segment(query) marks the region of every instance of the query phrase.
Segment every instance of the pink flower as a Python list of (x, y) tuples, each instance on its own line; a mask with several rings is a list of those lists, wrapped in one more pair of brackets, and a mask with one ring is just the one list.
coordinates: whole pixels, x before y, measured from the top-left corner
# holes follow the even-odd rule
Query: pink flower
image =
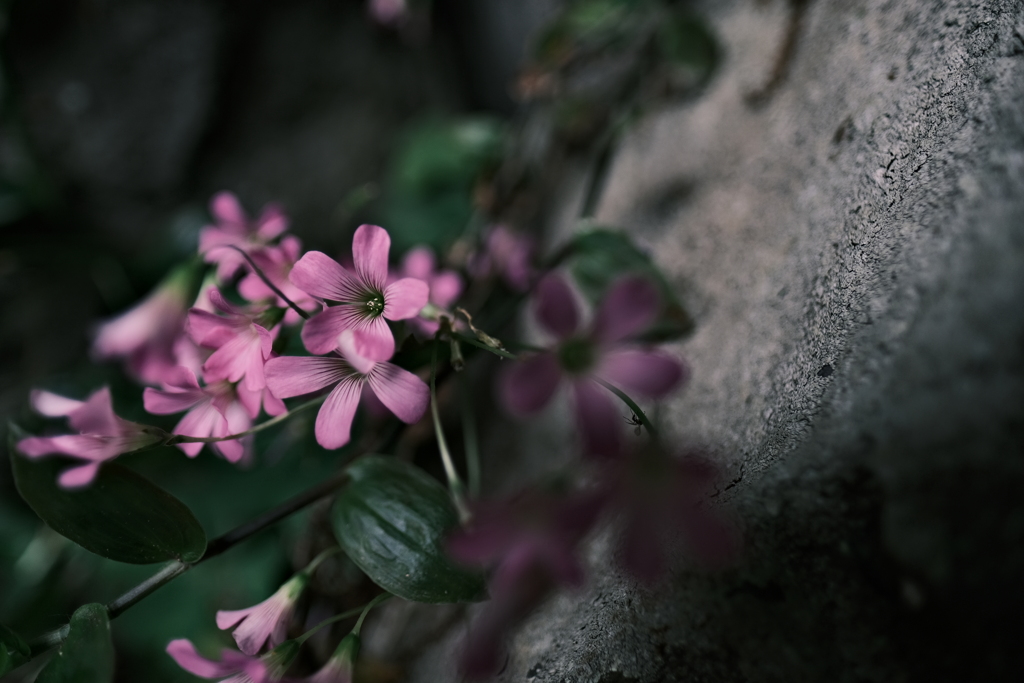
[(536, 314), (541, 326), (557, 338), (556, 348), (535, 355), (510, 367), (501, 378), (500, 391), (505, 404), (514, 414), (525, 415), (534, 413), (546, 405), (564, 379), (568, 382), (585, 453), (599, 456), (615, 456), (621, 449), (622, 416), (610, 393), (594, 380), (604, 380), (629, 394), (657, 398), (665, 396), (684, 381), (687, 372), (681, 361), (667, 354), (624, 342), (628, 338), (645, 331), (656, 318), (660, 305), (657, 289), (643, 277), (627, 276), (612, 284), (601, 303), (589, 330), (581, 334), (580, 313), (573, 294), (565, 280), (555, 275), (547, 275), (537, 285)]
[(500, 277), (512, 290), (524, 292), (528, 289), (533, 271), (531, 264), (534, 248), (532, 241), (524, 235), (512, 231), (503, 225), (496, 225), (488, 233), (483, 251), (472, 258), (469, 265), (469, 271), (476, 279), (495, 275)]
[(163, 373), (175, 364), (174, 344), (183, 330), (194, 273), (193, 267), (182, 267), (172, 272), (148, 297), (126, 312), (99, 326), (92, 347), (95, 357), (100, 359), (127, 358), (129, 371), (146, 383), (159, 383)]
[[(253, 261), (270, 281), (292, 302), (304, 310), (311, 313), (319, 311), (321, 307), (314, 299), (292, 283), (289, 276), (301, 252), (301, 241), (293, 236), (285, 236), (278, 246), (270, 246), (251, 254)], [(238, 292), (249, 301), (271, 301), (275, 306), (283, 307), (288, 306), (255, 272), (250, 272), (238, 284)], [(292, 325), (302, 320), (295, 311), (288, 307), (284, 320), (285, 324)]]
[(406, 15), (408, 10), (407, 4), (407, 0), (369, 0), (368, 9), (371, 18), (378, 23), (386, 26), (398, 24)]
[(254, 223), (249, 220), (234, 194), (227, 192), (220, 192), (211, 199), (210, 212), (216, 220), (216, 225), (206, 225), (199, 233), (199, 250), (206, 262), (217, 264), (217, 276), (222, 282), (230, 279), (245, 263), (245, 259), (235, 250), (226, 246), (235, 246), (248, 253), (266, 246), (288, 228), (288, 220), (279, 206), (272, 204), (266, 206), (258, 220)]
[(333, 385), (333, 389), (320, 409), (315, 424), (315, 435), (319, 444), (328, 449), (336, 449), (349, 442), (351, 426), (363, 386), (368, 385), (381, 402), (403, 422), (414, 423), (423, 416), (429, 400), (429, 391), (425, 383), (415, 375), (388, 362), (371, 361), (356, 352), (353, 331), (346, 330), (339, 336), (341, 357), (282, 357), (271, 359), (266, 365), (267, 381), (271, 392), (279, 398), (288, 398), (317, 391)]
[[(443, 311), (447, 310), (458, 298), (462, 291), (463, 284), (459, 275), (451, 270), (437, 270), (435, 257), (431, 248), (423, 246), (412, 249), (404, 257), (399, 277), (409, 277), (426, 282), (429, 287), (428, 303)], [(418, 316), (409, 321), (417, 329), (425, 335), (432, 336), (437, 330), (440, 324), (435, 320), (426, 320)]]
[(295, 609), (296, 602), (309, 582), (309, 576), (301, 571), (282, 586), (268, 599), (252, 607), (233, 611), (218, 611), (216, 617), (217, 627), (223, 630), (239, 624), (234, 631), (233, 636), (240, 650), (246, 655), (255, 655), (267, 642), (273, 648), (285, 641), (288, 626)]
[(173, 640), (165, 650), (183, 669), (197, 676), (210, 679), (221, 679), (228, 683), (276, 683), (282, 679), (285, 672), (299, 652), (299, 645), (294, 641), (289, 641), (259, 658), (226, 649), (222, 650), (221, 661), (213, 661), (199, 655), (192, 643), (186, 639)]
[(84, 402), (43, 391), (33, 391), (31, 397), (32, 406), (41, 414), (52, 417), (67, 416), (70, 426), (81, 433), (51, 437), (29, 437), (18, 442), (17, 449), (30, 458), (53, 454), (62, 454), (85, 460), (87, 464), (64, 471), (59, 478), (60, 485), (66, 488), (86, 486), (94, 479), (102, 463), (124, 453), (140, 449), (161, 442), (167, 436), (161, 430), (122, 419), (114, 414), (109, 388), (105, 387), (91, 394)]
[(306, 253), (291, 271), (291, 281), (311, 296), (340, 304), (328, 308), (307, 321), (302, 331), (302, 339), (307, 349), (314, 354), (325, 354), (337, 347), (339, 335), (345, 330), (352, 329), (358, 354), (375, 361), (390, 360), (395, 347), (394, 337), (385, 320), (401, 320), (416, 316), (427, 302), (429, 287), (424, 281), (406, 277), (387, 285), (390, 238), (384, 228), (365, 224), (356, 230), (353, 240), (354, 273), (349, 271), (325, 254), (315, 251)]
[[(162, 390), (146, 388), (143, 394), (144, 407), (149, 413), (165, 415), (189, 411), (174, 428), (173, 433), (193, 437), (221, 437), (246, 431), (251, 428), (253, 419), (259, 414), (261, 399), (268, 414), (275, 415), (283, 414), (286, 410), (284, 404), (264, 390), (249, 392), (240, 384), (236, 386), (223, 381), (200, 387), (193, 370), (180, 366), (175, 373), (169, 377)], [(246, 459), (251, 449), (252, 436), (210, 444), (227, 460), (236, 463)], [(195, 457), (202, 449), (203, 443), (182, 443), (177, 446), (190, 457)]]
[(353, 664), (358, 652), (360, 644), (359, 636), (351, 632), (341, 641), (329, 660), (317, 673), (306, 679), (303, 683), (352, 683), (353, 677)]
[(484, 678), (494, 673), (508, 632), (546, 598), (549, 593), (560, 585), (576, 587), (583, 583), (583, 571), (576, 553), (577, 545), (592, 527), (600, 512), (604, 497), (601, 492), (559, 498), (546, 493), (531, 492), (504, 503), (478, 507), (469, 526), (455, 533), (448, 541), (448, 552), (455, 560), (465, 564), (494, 570), (489, 585), (491, 601), (472, 627), (465, 651), (463, 667), (469, 678)]
[(231, 382), (241, 381), (247, 391), (255, 392), (265, 388), (264, 364), (272, 354), (273, 336), (267, 327), (272, 329), (280, 319), (280, 309), (260, 307), (245, 309), (227, 302), (216, 288), (210, 288), (208, 295), (214, 307), (226, 315), (221, 315), (198, 309), (191, 309), (188, 316), (188, 331), (193, 340), (201, 346), (215, 350), (202, 366), (204, 381), (211, 382), (225, 380)]

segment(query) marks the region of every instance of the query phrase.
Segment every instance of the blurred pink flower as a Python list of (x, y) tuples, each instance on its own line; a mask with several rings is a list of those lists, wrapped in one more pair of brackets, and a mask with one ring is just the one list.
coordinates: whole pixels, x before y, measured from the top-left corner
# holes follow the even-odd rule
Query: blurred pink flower
[(224, 630), (236, 625), (233, 636), (240, 650), (246, 655), (256, 655), (265, 644), (275, 647), (285, 641), (290, 620), (294, 613), (296, 603), (309, 582), (309, 576), (301, 571), (282, 586), (268, 599), (252, 607), (240, 610), (217, 612), (216, 621), (218, 628)]
[(414, 423), (423, 416), (429, 400), (429, 391), (424, 381), (410, 372), (388, 362), (377, 362), (364, 357), (356, 350), (353, 330), (344, 330), (339, 339), (340, 357), (282, 357), (271, 359), (266, 366), (267, 383), (272, 393), (279, 398), (288, 398), (317, 391), (333, 385), (333, 389), (320, 409), (315, 424), (315, 435), (319, 444), (328, 449), (336, 449), (349, 442), (351, 426), (363, 386), (368, 385), (383, 404), (403, 422)]
[(209, 298), (215, 308), (225, 315), (221, 315), (196, 308), (190, 310), (188, 316), (188, 331), (191, 337), (198, 345), (215, 350), (202, 366), (203, 378), (208, 383), (224, 380), (231, 382), (240, 382), (251, 393), (265, 388), (264, 364), (271, 355), (274, 335), (267, 328), (274, 329), (280, 319), (279, 309), (255, 306), (246, 308), (236, 306), (227, 301), (214, 286), (208, 290)]
[(210, 660), (198, 654), (193, 644), (187, 638), (170, 641), (166, 649), (167, 653), (186, 671), (200, 677), (210, 679), (221, 679), (228, 683), (276, 683), (282, 679), (288, 667), (298, 654), (300, 647), (293, 641), (289, 641), (260, 657), (244, 654), (226, 649), (222, 650), (220, 661)]
[(429, 285), (418, 279), (404, 278), (387, 285), (390, 238), (385, 229), (371, 225), (363, 225), (356, 230), (353, 240), (354, 273), (321, 252), (307, 252), (293, 268), (290, 276), (293, 283), (310, 295), (339, 305), (329, 307), (306, 322), (302, 331), (303, 343), (312, 354), (324, 354), (338, 346), (338, 337), (345, 330), (353, 330), (356, 351), (362, 356), (377, 361), (389, 360), (394, 353), (395, 343), (393, 335), (385, 320), (400, 320), (415, 317), (427, 303)]
[(114, 414), (109, 388), (105, 387), (91, 394), (84, 402), (43, 391), (33, 391), (30, 399), (34, 408), (42, 414), (51, 417), (67, 417), (70, 426), (81, 433), (51, 437), (29, 437), (18, 441), (17, 449), (30, 458), (53, 454), (62, 454), (85, 460), (87, 464), (66, 470), (57, 479), (62, 487), (69, 488), (85, 486), (94, 479), (102, 463), (124, 453), (140, 449), (161, 442), (167, 436), (161, 430), (125, 420)]
[(387, 26), (392, 26), (397, 24), (406, 16), (408, 9), (407, 4), (407, 0), (369, 0), (368, 9), (371, 18), (378, 23)]
[(227, 245), (236, 246), (251, 255), (253, 251), (264, 247), (288, 228), (289, 221), (277, 204), (267, 204), (257, 222), (250, 221), (234, 194), (229, 192), (220, 192), (211, 199), (210, 211), (216, 222), (201, 229), (199, 236), (199, 250), (206, 262), (217, 264), (217, 276), (222, 282), (231, 279), (245, 263), (243, 256)]
[(146, 298), (127, 311), (99, 326), (94, 339), (92, 349), (94, 356), (100, 359), (127, 358), (128, 370), (145, 383), (158, 384), (164, 372), (176, 364), (174, 344), (183, 331), (194, 274), (194, 267), (187, 266), (176, 269)]
[(318, 672), (304, 680), (303, 683), (352, 683), (353, 677), (353, 665), (359, 649), (360, 644), (359, 637), (353, 633), (349, 633), (340, 643), (328, 661)]
[(687, 373), (682, 361), (665, 353), (628, 343), (628, 339), (646, 330), (656, 318), (660, 304), (657, 289), (643, 277), (626, 276), (612, 284), (599, 306), (589, 330), (581, 333), (580, 312), (572, 291), (563, 278), (549, 273), (537, 284), (534, 310), (542, 327), (556, 337), (556, 347), (510, 366), (500, 379), (500, 392), (504, 403), (514, 414), (527, 415), (538, 411), (548, 403), (564, 379), (569, 383), (577, 421), (586, 454), (606, 457), (618, 454), (621, 449), (623, 418), (611, 394), (594, 380), (604, 380), (631, 395), (658, 398), (665, 396), (684, 381)]
[(474, 278), (493, 276), (501, 277), (508, 287), (516, 291), (524, 292), (529, 288), (533, 270), (531, 263), (534, 251), (533, 241), (527, 236), (512, 231), (505, 226), (500, 224), (492, 227), (488, 234), (482, 251), (478, 253), (470, 260), (469, 271)]
[[(309, 313), (316, 313), (323, 307), (305, 292), (292, 283), (289, 276), (301, 253), (301, 243), (299, 239), (290, 235), (283, 238), (278, 246), (270, 246), (252, 253), (253, 261), (273, 284), (293, 303)], [(253, 302), (268, 301), (279, 307), (288, 306), (256, 273), (250, 272), (238, 283), (238, 291), (246, 299)], [(302, 318), (289, 306), (284, 318), (284, 323), (290, 325), (300, 322)]]
[[(428, 303), (445, 312), (457, 300), (463, 289), (462, 278), (453, 270), (437, 270), (434, 253), (429, 247), (421, 246), (410, 250), (405, 256), (397, 278), (408, 277), (426, 282), (429, 287)], [(439, 322), (415, 317), (410, 320), (410, 324), (424, 335), (431, 336), (439, 329)]]

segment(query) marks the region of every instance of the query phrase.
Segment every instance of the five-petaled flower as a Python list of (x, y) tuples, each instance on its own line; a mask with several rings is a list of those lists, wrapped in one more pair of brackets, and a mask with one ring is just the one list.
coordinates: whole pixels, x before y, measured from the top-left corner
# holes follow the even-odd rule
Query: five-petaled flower
[(260, 657), (245, 654), (226, 649), (222, 650), (220, 661), (214, 661), (206, 658), (199, 654), (192, 643), (186, 639), (177, 639), (169, 643), (166, 650), (179, 666), (197, 676), (210, 679), (221, 679), (228, 683), (276, 683), (282, 679), (288, 667), (298, 654), (300, 646), (294, 641), (287, 641)]
[(686, 376), (686, 368), (680, 360), (668, 354), (628, 342), (629, 338), (645, 331), (656, 318), (660, 305), (658, 291), (646, 278), (628, 275), (612, 284), (600, 304), (589, 330), (581, 333), (580, 314), (574, 295), (566, 281), (557, 275), (549, 274), (538, 283), (536, 294), (536, 314), (541, 326), (557, 338), (555, 347), (511, 366), (501, 378), (500, 391), (505, 404), (513, 413), (523, 415), (534, 413), (547, 404), (564, 378), (569, 384), (585, 454), (608, 457), (620, 453), (623, 419), (610, 394), (598, 381), (603, 380), (629, 393), (652, 398), (663, 397), (682, 383)]
[(101, 464), (122, 454), (153, 445), (165, 439), (167, 435), (158, 429), (125, 420), (114, 414), (109, 388), (105, 387), (91, 394), (84, 402), (43, 391), (32, 391), (31, 403), (38, 412), (49, 417), (67, 417), (70, 425), (81, 433), (48, 437), (29, 437), (18, 441), (17, 450), (29, 457), (62, 454), (85, 460), (86, 464), (66, 470), (58, 478), (60, 485), (66, 488), (86, 486), (95, 478)]
[(386, 361), (394, 354), (395, 340), (385, 320), (403, 320), (417, 315), (428, 301), (428, 284), (415, 278), (404, 278), (387, 285), (390, 238), (385, 229), (372, 225), (361, 225), (353, 236), (354, 273), (321, 252), (315, 251), (307, 252), (291, 270), (291, 281), (309, 295), (339, 305), (330, 306), (307, 321), (302, 329), (302, 339), (310, 353), (323, 354), (332, 351), (338, 344), (339, 335), (345, 330), (353, 330), (355, 349), (361, 356), (376, 361)]
[(389, 362), (377, 362), (362, 356), (356, 348), (353, 330), (346, 330), (340, 333), (338, 345), (340, 356), (314, 357), (280, 357), (271, 359), (266, 366), (267, 385), (275, 396), (282, 399), (315, 392), (333, 385), (333, 389), (320, 409), (315, 424), (315, 435), (319, 444), (328, 449), (336, 449), (349, 442), (351, 426), (363, 387), (367, 385), (386, 407), (405, 423), (413, 423), (419, 420), (425, 412), (429, 399), (429, 390), (421, 378)]

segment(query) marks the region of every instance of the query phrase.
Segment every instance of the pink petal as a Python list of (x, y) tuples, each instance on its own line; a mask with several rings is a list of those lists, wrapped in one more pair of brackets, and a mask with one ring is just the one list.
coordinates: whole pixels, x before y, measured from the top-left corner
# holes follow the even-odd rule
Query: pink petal
[(339, 335), (338, 342), (338, 347), (345, 360), (359, 373), (365, 375), (369, 374), (378, 363), (359, 354), (354, 334), (352, 330), (345, 330)]
[(575, 411), (583, 445), (584, 454), (605, 457), (618, 455), (621, 450), (621, 436), (623, 419), (609, 392), (590, 380), (582, 379), (572, 384)]
[(428, 284), (422, 280), (411, 278), (404, 278), (393, 283), (386, 288), (384, 292), (385, 306), (383, 312), (384, 317), (391, 320), (400, 320), (416, 316), (427, 303), (430, 291)]
[(224, 317), (208, 311), (194, 308), (189, 311), (186, 324), (186, 329), (190, 337), (196, 344), (213, 348), (221, 345), (218, 336), (222, 334), (229, 322)]
[(661, 352), (636, 349), (625, 349), (609, 352), (603, 357), (595, 374), (605, 379), (628, 394), (637, 394), (654, 398), (663, 397), (681, 384), (687, 377), (686, 366), (677, 358)]
[(393, 356), (395, 348), (394, 336), (383, 317), (377, 317), (365, 321), (362, 326), (353, 330), (356, 351), (365, 358), (377, 361), (387, 361)]
[(349, 442), (351, 426), (358, 403), (361, 389), (361, 383), (352, 379), (348, 379), (340, 382), (330, 394), (320, 410), (315, 423), (315, 435), (318, 442), (323, 448), (331, 450), (339, 448)]
[(309, 352), (315, 354), (322, 354), (330, 352), (337, 347), (339, 335), (346, 329), (352, 327), (353, 319), (353, 307), (342, 305), (327, 308), (307, 320), (303, 327), (301, 334), (302, 341)]
[(175, 414), (190, 409), (199, 402), (206, 399), (205, 393), (199, 388), (189, 391), (179, 391), (175, 392), (163, 391), (147, 387), (143, 393), (143, 399), (145, 410), (150, 413), (160, 415)]
[(287, 408), (281, 399), (277, 398), (270, 392), (269, 387), (263, 391), (263, 401), (264, 411), (270, 416), (276, 417), (284, 414), (287, 412)]
[(247, 221), (247, 217), (236, 196), (232, 192), (223, 191), (214, 195), (210, 203), (210, 213), (220, 222), (243, 226)]
[(350, 373), (347, 363), (339, 358), (303, 357), (286, 356), (269, 360), (265, 367), (267, 385), (274, 396), (280, 399), (307, 394), (324, 388), (342, 380)]
[(561, 379), (561, 371), (556, 357), (552, 353), (544, 352), (513, 364), (500, 376), (499, 389), (502, 402), (509, 411), (517, 415), (528, 415), (541, 409), (549, 402)]
[(292, 268), (289, 278), (294, 285), (311, 296), (341, 302), (357, 301), (364, 292), (364, 287), (354, 278), (352, 274), (328, 256), (318, 251), (309, 251)]
[[(213, 405), (211, 400), (197, 405), (184, 416), (174, 428), (173, 433), (187, 436), (200, 437), (207, 437), (212, 435), (216, 428), (226, 422), (224, 417)], [(177, 446), (190, 457), (195, 457), (202, 449), (203, 443), (182, 443)]]
[(660, 307), (660, 296), (656, 286), (643, 276), (626, 276), (613, 283), (605, 294), (596, 314), (593, 329), (595, 338), (606, 343), (612, 343), (638, 334), (647, 330), (657, 317)]
[(579, 310), (573, 292), (564, 278), (556, 274), (548, 274), (537, 284), (535, 312), (539, 322), (550, 332), (560, 339), (568, 338), (575, 333), (579, 325)]
[(424, 381), (412, 373), (390, 363), (378, 363), (368, 378), (368, 383), (380, 401), (402, 421), (409, 424), (417, 422), (425, 413), (429, 400), (429, 389)]
[(376, 225), (361, 225), (355, 232), (353, 239), (353, 259), (356, 271), (364, 281), (379, 290), (383, 290), (386, 284), (388, 272), (388, 259), (391, 241), (387, 231)]
[[(245, 332), (237, 335), (214, 352), (203, 365), (204, 379), (208, 382), (223, 380), (237, 382), (245, 376), (248, 388), (255, 390), (265, 386), (263, 363), (262, 341), (260, 335), (251, 327)], [(250, 373), (255, 373), (255, 377), (249, 377)]]
[(84, 402), (64, 397), (47, 391), (39, 390), (33, 390), (30, 394), (30, 402), (33, 408), (41, 414), (50, 417), (61, 417), (69, 415), (71, 412), (83, 406)]
[(289, 224), (289, 220), (280, 205), (272, 204), (265, 206), (259, 219), (258, 226), (256, 231), (259, 237), (265, 240), (271, 240), (287, 230)]
[(222, 610), (217, 611), (215, 619), (218, 629), (225, 630), (234, 626), (251, 613), (259, 606), (255, 606), (239, 610), (230, 611)]
[(447, 308), (457, 300), (462, 291), (463, 286), (461, 277), (456, 273), (452, 271), (442, 271), (430, 280), (430, 301), (442, 308)]
[(258, 417), (262, 402), (264, 390), (250, 390), (245, 387), (244, 382), (236, 386), (237, 397), (239, 402), (243, 406), (250, 418), (254, 419)]
[(422, 246), (409, 250), (403, 260), (402, 271), (406, 277), (410, 277), (426, 281), (430, 278), (435, 268), (435, 259), (433, 251), (428, 247)]
[(65, 488), (76, 488), (85, 486), (92, 482), (98, 473), (101, 463), (96, 462), (65, 470), (58, 478), (59, 485)]
[(121, 433), (123, 422), (114, 414), (109, 387), (104, 387), (90, 395), (80, 407), (69, 414), (68, 419), (70, 425), (78, 431), (87, 434), (95, 434), (111, 436)]
[(176, 662), (180, 666), (187, 671), (195, 675), (206, 678), (215, 678), (229, 675), (241, 670), (242, 663), (237, 657), (227, 658), (228, 651), (225, 651), (224, 662), (211, 661), (198, 654), (193, 644), (185, 638), (172, 641), (165, 650)]
[[(213, 428), (212, 436), (221, 437), (244, 432), (251, 428), (252, 422), (245, 410), (239, 402), (233, 401), (224, 410), (224, 420)], [(253, 439), (251, 435), (237, 439), (213, 443), (213, 447), (229, 462), (237, 463), (249, 457)]]

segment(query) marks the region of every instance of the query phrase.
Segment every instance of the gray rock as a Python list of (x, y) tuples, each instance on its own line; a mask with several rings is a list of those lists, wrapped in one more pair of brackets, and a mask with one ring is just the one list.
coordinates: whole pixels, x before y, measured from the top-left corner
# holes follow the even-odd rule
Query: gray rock
[[(728, 468), (735, 485), (721, 495), (744, 519), (747, 546), (741, 566), (710, 576), (681, 567), (665, 585), (646, 589), (609, 569), (607, 536), (590, 545), (592, 580), (585, 592), (556, 596), (527, 622), (512, 641), (510, 659), (498, 680), (535, 682), (1020, 680), (1024, 557), (1024, 164), (1024, 4), (1018, 1), (866, 0), (809, 3), (789, 73), (765, 105), (751, 106), (747, 97), (769, 79), (788, 18), (784, 3), (704, 2), (725, 48), (726, 61), (703, 98), (649, 115), (618, 150), (596, 218), (632, 231), (672, 276), (697, 323), (696, 333), (678, 348), (693, 366), (693, 381), (661, 414), (676, 443), (708, 445)], [(454, 667), (462, 626), (411, 665), (412, 681), (457, 680)]]

